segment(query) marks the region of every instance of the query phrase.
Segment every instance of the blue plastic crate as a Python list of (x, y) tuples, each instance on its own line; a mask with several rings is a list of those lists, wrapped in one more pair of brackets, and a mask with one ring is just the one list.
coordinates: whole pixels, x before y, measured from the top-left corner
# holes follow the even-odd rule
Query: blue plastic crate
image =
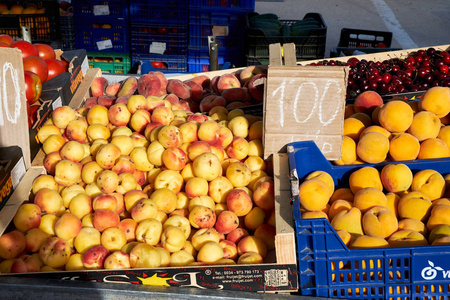
[[(300, 286), (302, 295), (309, 296), (352, 299), (422, 299), (448, 299), (450, 295), (450, 246), (426, 246), (387, 248), (369, 249), (348, 249), (326, 219), (301, 219), (298, 195), (294, 195), (293, 208), (296, 230)], [(387, 164), (399, 162), (388, 162), (377, 164), (370, 164), (337, 166), (327, 161), (319, 149), (313, 141), (288, 143), (289, 164), (292, 177), (299, 178), (299, 183), (303, 181), (307, 175), (313, 171), (320, 170), (328, 172), (334, 179), (336, 188), (348, 187), (348, 178), (353, 171), (366, 166), (372, 166), (380, 170)], [(429, 159), (427, 160), (403, 161), (414, 173), (426, 169), (432, 169), (444, 174), (450, 173), (450, 159)], [(292, 189), (294, 194), (298, 192), (296, 187)], [(342, 269), (339, 264), (345, 265)]]
[[(88, 51), (118, 52), (123, 53), (129, 52), (129, 33), (128, 20), (123, 18), (119, 18), (104, 16), (97, 16), (94, 18), (82, 18), (79, 16), (74, 17), (74, 22), (76, 30), (76, 45), (77, 49), (84, 49)], [(103, 50), (99, 50), (97, 42), (105, 41), (106, 40), (111, 40), (112, 48), (108, 48)]]
[[(210, 63), (209, 62), (209, 51), (205, 50), (199, 50), (199, 48), (189, 47), (188, 58), (189, 72), (208, 72)], [(223, 66), (225, 63), (229, 63), (231, 67), (236, 67), (243, 66), (245, 58), (242, 51), (238, 50), (233, 51), (228, 51), (224, 54), (219, 52), (218, 59), (218, 63), (219, 67)]]
[[(159, 71), (163, 73), (188, 73), (187, 60), (187, 56), (174, 56), (164, 55), (136, 54), (132, 53), (132, 63), (133, 67), (138, 62), (141, 66), (141, 74), (145, 74), (151, 71)], [(162, 68), (158, 68), (153, 65), (152, 66), (152, 62), (161, 62), (166, 67)]]
[(190, 0), (189, 5), (191, 9), (205, 10), (226, 11), (234, 10), (247, 11), (254, 11), (255, 7), (255, 0)]
[[(188, 59), (188, 72), (191, 73), (206, 72), (210, 71), (210, 60), (208, 56), (192, 56), (194, 57), (189, 56)], [(224, 64), (225, 60), (226, 59), (222, 56), (218, 56), (218, 63), (219, 67)]]
[(128, 18), (129, 12), (129, 5), (127, 0), (76, 0), (72, 2), (74, 14), (76, 16), (91, 17), (95, 16), (97, 17), (94, 13), (94, 6), (107, 6), (109, 11), (109, 16), (118, 17)]
[(137, 54), (137, 53), (144, 54), (150, 54), (150, 46), (154, 43), (163, 43), (166, 48), (163, 54), (166, 55), (186, 55), (188, 43), (187, 24), (162, 24), (151, 22), (137, 22), (131, 21), (130, 27), (131, 52)]
[(200, 51), (209, 51), (208, 36), (213, 35), (213, 28), (227, 29), (228, 34), (224, 36), (216, 35), (216, 42), (219, 49), (219, 55), (227, 55), (228, 52), (240, 51), (244, 56), (245, 46), (244, 40), (245, 34), (244, 26), (245, 24), (245, 15), (241, 13), (224, 13), (212, 11), (190, 10), (189, 15), (189, 47), (195, 48)]
[(157, 23), (170, 23), (187, 24), (188, 18), (188, 1), (182, 0), (154, 0), (150, 1), (146, 0), (130, 0), (130, 20), (138, 22), (149, 22), (149, 21)]

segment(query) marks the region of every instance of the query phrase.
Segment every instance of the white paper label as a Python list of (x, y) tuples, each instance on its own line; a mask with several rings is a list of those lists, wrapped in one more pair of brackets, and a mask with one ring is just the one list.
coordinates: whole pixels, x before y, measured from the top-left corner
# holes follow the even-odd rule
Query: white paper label
[(94, 15), (98, 16), (99, 15), (108, 15), (110, 14), (109, 7), (108, 5), (94, 5), (93, 7), (93, 11)]
[(25, 158), (21, 157), (17, 164), (14, 166), (11, 172), (11, 176), (13, 188), (15, 189), (20, 182), (24, 175), (25, 175), (26, 171), (24, 159)]
[(58, 97), (52, 104), (52, 109), (55, 110), (57, 108), (62, 106), (62, 101), (61, 97)]
[(212, 31), (213, 35), (216, 36), (228, 36), (229, 34), (229, 27), (227, 26), (213, 26)]
[(149, 53), (164, 54), (164, 53), (166, 49), (166, 43), (160, 42), (153, 42), (150, 44), (150, 48)]
[(109, 38), (108, 40), (98, 41), (97, 44), (98, 49), (101, 50), (112, 48), (113, 48), (112, 42)]
[(83, 79), (85, 77), (89, 68), (88, 57), (86, 56), (81, 65), (81, 73), (82, 71)]

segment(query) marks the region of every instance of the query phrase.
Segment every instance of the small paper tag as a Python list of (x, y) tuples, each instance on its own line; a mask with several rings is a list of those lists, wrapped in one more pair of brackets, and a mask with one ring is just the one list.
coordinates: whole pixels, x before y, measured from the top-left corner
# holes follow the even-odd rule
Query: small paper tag
[(227, 26), (213, 26), (212, 31), (213, 35), (216, 36), (228, 36), (229, 34), (229, 27)]
[(25, 158), (21, 157), (17, 164), (14, 166), (11, 172), (11, 176), (13, 188), (15, 189), (20, 182), (24, 175), (25, 175), (26, 171), (24, 159)]
[(82, 71), (83, 79), (85, 77), (89, 68), (88, 57), (86, 56), (81, 65), (81, 73)]
[(99, 41), (98, 40), (97, 45), (98, 49), (101, 50), (112, 48), (113, 48), (113, 47), (112, 43), (110, 39), (107, 40)]
[(93, 7), (93, 11), (94, 15), (98, 16), (101, 15), (110, 15), (109, 6), (107, 5), (94, 5)]
[(58, 97), (52, 104), (52, 109), (55, 110), (57, 108), (62, 106), (62, 101), (61, 97)]
[(149, 53), (164, 54), (164, 53), (166, 49), (166, 43), (160, 42), (152, 42), (150, 45)]

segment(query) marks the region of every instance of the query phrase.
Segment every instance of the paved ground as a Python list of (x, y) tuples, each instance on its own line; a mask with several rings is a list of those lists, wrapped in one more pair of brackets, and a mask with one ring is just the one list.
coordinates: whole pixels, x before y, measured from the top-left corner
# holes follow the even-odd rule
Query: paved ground
[(255, 11), (259, 13), (274, 12), (282, 19), (289, 20), (302, 19), (307, 12), (315, 12), (321, 14), (327, 26), (326, 57), (329, 57), (330, 49), (337, 46), (341, 29), (346, 28), (364, 29), (382, 31), (389, 31), (393, 33), (393, 39), (391, 47), (406, 49), (439, 45), (450, 44), (450, 0), (430, 0), (426, 1), (420, 0), (286, 0), (282, 1), (256, 0)]

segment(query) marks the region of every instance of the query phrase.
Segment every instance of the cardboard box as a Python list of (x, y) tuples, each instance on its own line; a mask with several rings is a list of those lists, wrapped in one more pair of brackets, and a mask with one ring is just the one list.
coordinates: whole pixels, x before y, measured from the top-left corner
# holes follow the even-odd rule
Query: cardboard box
[(10, 197), (24, 175), (25, 175), (26, 171), (24, 159), (21, 148), (17, 146), (12, 146), (8, 147), (4, 147), (0, 148), (0, 210), (4, 207)]

